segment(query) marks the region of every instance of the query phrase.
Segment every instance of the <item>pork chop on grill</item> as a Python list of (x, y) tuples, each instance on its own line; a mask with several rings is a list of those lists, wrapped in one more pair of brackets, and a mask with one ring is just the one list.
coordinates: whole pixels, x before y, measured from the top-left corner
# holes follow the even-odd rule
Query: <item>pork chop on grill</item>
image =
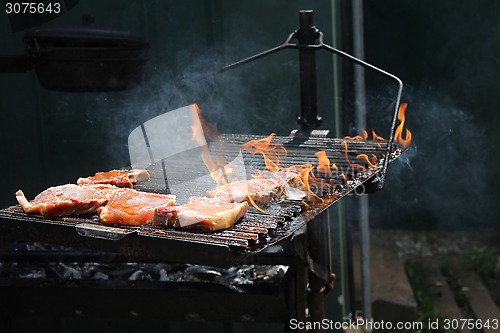
[(295, 186), (298, 173), (293, 171), (287, 171), (285, 172), (273, 173), (257, 178), (235, 181), (228, 184), (222, 185), (207, 191), (206, 196), (210, 198), (218, 198), (221, 200), (232, 202), (240, 202), (247, 201), (249, 196), (250, 196), (253, 201), (260, 205), (266, 206), (270, 205), (273, 200), (278, 200), (285, 195), (285, 185)]
[(171, 206), (175, 204), (175, 195), (160, 194), (154, 193), (137, 191), (133, 189), (123, 188), (112, 197), (106, 205), (99, 208), (98, 211), (100, 221), (105, 224), (124, 225), (139, 225), (150, 224), (153, 222), (155, 211), (158, 207)]
[(226, 185), (222, 185), (207, 191), (206, 196), (210, 198), (216, 198), (221, 201), (232, 202), (243, 202), (247, 200), (249, 195), (255, 202), (268, 206), (273, 199), (278, 199), (283, 194), (284, 186), (284, 181), (278, 178), (271, 178), (269, 179), (248, 179), (232, 182)]
[(76, 183), (80, 185), (97, 184), (109, 184), (114, 185), (118, 187), (133, 188), (133, 185), (138, 182), (146, 181), (150, 179), (150, 175), (147, 170), (142, 169), (122, 170), (115, 169), (110, 171), (104, 172), (99, 172), (95, 173), (95, 175), (84, 178), (79, 178)]
[(23, 210), (27, 213), (38, 213), (45, 217), (54, 216), (70, 216), (96, 212), (98, 208), (106, 204), (112, 196), (122, 189), (111, 185), (103, 184), (81, 185), (67, 184), (48, 188), (35, 197), (32, 201), (28, 201), (22, 190), (16, 191), (16, 198)]
[(177, 227), (191, 229), (204, 232), (214, 231), (228, 228), (245, 215), (249, 207), (247, 202), (238, 203), (225, 201), (218, 198), (196, 197), (191, 197), (186, 205), (174, 206), (163, 206), (156, 209), (154, 224), (159, 225)]

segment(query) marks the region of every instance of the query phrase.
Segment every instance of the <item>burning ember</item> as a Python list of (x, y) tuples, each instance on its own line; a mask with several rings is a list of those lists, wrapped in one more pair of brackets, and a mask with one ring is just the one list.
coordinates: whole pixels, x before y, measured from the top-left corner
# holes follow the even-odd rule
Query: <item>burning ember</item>
[[(200, 265), (132, 262), (125, 262), (103, 263), (86, 261), (76, 262), (54, 262), (50, 261), (34, 262), (24, 262), (0, 262), (0, 278), (4, 279), (9, 278), (28, 280), (45, 280), (49, 281), (55, 279), (79, 281), (83, 283), (88, 282), (95, 285), (102, 281), (148, 281), (177, 283), (178, 282), (191, 282), (214, 283), (226, 286), (237, 292), (245, 292), (238, 287), (245, 285), (258, 285), (281, 281), (288, 269), (286, 265), (240, 265), (227, 269)], [(16, 251), (24, 251), (36, 254), (44, 253), (59, 252), (64, 259), (65, 252), (69, 249), (38, 243), (24, 244), (17, 246)]]

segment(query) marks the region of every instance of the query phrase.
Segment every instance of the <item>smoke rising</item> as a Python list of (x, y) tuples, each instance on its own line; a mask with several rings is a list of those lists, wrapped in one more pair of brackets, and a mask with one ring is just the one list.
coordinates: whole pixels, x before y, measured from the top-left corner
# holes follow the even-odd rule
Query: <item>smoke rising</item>
[(409, 102), (407, 127), (414, 133), (415, 157), (410, 160), (411, 170), (399, 161), (390, 167), (386, 189), (369, 201), (376, 201), (371, 212), (377, 226), (406, 227), (430, 226), (451, 228), (474, 227), (498, 227), (499, 173), (497, 168), (500, 139), (498, 128), (500, 118), (496, 110), (499, 104), (498, 87), (500, 83), (498, 55), (500, 47), (498, 36), (498, 1), (461, 1), (459, 6), (453, 1), (437, 1), (424, 0), (419, 2), (409, 1), (393, 1), (365, 2), (365, 46), (367, 59), (383, 68), (387, 68), (401, 77), (406, 86), (404, 96)]
[[(98, 96), (92, 103), (104, 119), (98, 121), (102, 123), (113, 124), (107, 129), (106, 136), (107, 141), (119, 143), (119, 148), (112, 144), (107, 152), (114, 160), (126, 165), (131, 162), (123, 160), (123, 156), (127, 156), (126, 147), (127, 138), (130, 132), (148, 120), (170, 111), (195, 103), (200, 107), (202, 118), (220, 132), (251, 134), (267, 134), (274, 132), (281, 134), (288, 134), (290, 130), (296, 127), (296, 118), (299, 114), (298, 93), (292, 95), (290, 91), (298, 92), (297, 65), (290, 59), (290, 55), (274, 56), (268, 61), (259, 61), (220, 73), (218, 72), (227, 64), (242, 59), (241, 55), (230, 52), (223, 55), (215, 48), (197, 54), (180, 51), (171, 65), (152, 64), (152, 68), (146, 74), (143, 84), (130, 91)], [(264, 51), (265, 47), (254, 46), (255, 49)], [(165, 132), (170, 131), (167, 125)], [(286, 79), (293, 75), (294, 79)]]
[(385, 190), (371, 199), (373, 222), (380, 227), (477, 227), (483, 225), (490, 225), (497, 212), (496, 195), (489, 186), (489, 169), (491, 160), (485, 150), (488, 144), (484, 139), (484, 130), (477, 123), (475, 118), (450, 102), (439, 101), (428, 96), (414, 96), (415, 103), (410, 102), (407, 114), (407, 125), (414, 135), (411, 147), (404, 155), (390, 166)]

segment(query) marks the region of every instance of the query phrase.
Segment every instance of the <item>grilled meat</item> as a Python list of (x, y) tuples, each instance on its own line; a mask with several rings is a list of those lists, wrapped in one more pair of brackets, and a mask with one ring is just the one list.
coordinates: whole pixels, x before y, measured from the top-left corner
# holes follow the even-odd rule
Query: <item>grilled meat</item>
[(90, 176), (85, 178), (79, 178), (76, 183), (80, 185), (97, 184), (109, 184), (114, 185), (118, 187), (133, 188), (133, 185), (137, 182), (146, 181), (150, 179), (150, 176), (147, 170), (142, 169), (124, 170), (119, 170), (115, 169), (110, 171), (104, 172), (97, 172), (94, 176)]
[(154, 218), (155, 210), (159, 207), (175, 205), (175, 196), (171, 195), (142, 192), (127, 188), (123, 188), (112, 197), (106, 205), (98, 209), (100, 221), (105, 224), (128, 225), (138, 225), (151, 224)]
[(98, 208), (106, 204), (113, 195), (121, 189), (111, 185), (102, 184), (84, 185), (67, 184), (65, 185), (51, 187), (37, 195), (31, 202), (27, 200), (22, 190), (16, 191), (16, 198), (23, 210), (27, 213), (37, 213), (47, 217), (52, 216), (70, 216), (96, 212)]
[(281, 179), (277, 178), (272, 178), (270, 179), (255, 179), (235, 181), (225, 185), (219, 186), (206, 192), (206, 196), (210, 198), (217, 198), (222, 201), (231, 202), (243, 202), (247, 200), (249, 195), (256, 202), (263, 205), (269, 205), (271, 201), (277, 199), (282, 196), (285, 182)]
[(155, 218), (153, 224), (185, 228), (204, 232), (220, 230), (229, 228), (237, 221), (244, 216), (248, 209), (248, 202), (239, 203), (229, 202), (218, 198), (196, 197), (191, 197), (186, 205), (174, 206), (161, 206), (156, 209)]
[(222, 185), (207, 191), (206, 196), (210, 198), (218, 198), (225, 201), (232, 202), (239, 202), (248, 201), (249, 195), (253, 201), (260, 205), (267, 206), (273, 201), (279, 200), (281, 198), (285, 195), (285, 188), (287, 185), (294, 186), (297, 181), (298, 173), (293, 171), (285, 171), (287, 172), (271, 173), (266, 175), (264, 174), (258, 178), (235, 181), (225, 185)]

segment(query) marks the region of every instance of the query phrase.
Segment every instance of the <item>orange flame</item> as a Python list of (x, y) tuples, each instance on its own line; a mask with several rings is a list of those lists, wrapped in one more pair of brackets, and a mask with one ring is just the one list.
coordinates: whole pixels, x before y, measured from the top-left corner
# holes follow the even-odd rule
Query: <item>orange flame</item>
[[(224, 164), (222, 163), (217, 163), (212, 165), (209, 169), (211, 178), (214, 180), (217, 185), (229, 184), (229, 176), (233, 173), (234, 169), (230, 167), (222, 165)], [(218, 165), (221, 165), (221, 167), (217, 168)], [(202, 160), (203, 158), (203, 153), (202, 155)], [(237, 179), (233, 179), (231, 180), (235, 180)]]
[(401, 103), (398, 111), (397, 118), (400, 122), (395, 131), (394, 141), (398, 142), (405, 150), (410, 145), (412, 138), (412, 134), (407, 128), (405, 134), (405, 138), (403, 138), (403, 131), (405, 123), (405, 112), (408, 105), (407, 103)]
[[(193, 116), (193, 122), (191, 126), (192, 133), (191, 138), (201, 149), (201, 157), (209, 172), (211, 177), (216, 183), (217, 185), (226, 184), (228, 183), (227, 175), (232, 173), (233, 169), (229, 167), (223, 166), (225, 165), (224, 161), (220, 158), (214, 158), (208, 148), (207, 143), (205, 137), (206, 130), (203, 129), (208, 125), (203, 121), (200, 110), (197, 104), (195, 104), (197, 115), (197, 119)], [(215, 132), (212, 128), (209, 132), (213, 135)]]
[[(372, 168), (376, 168), (376, 164), (371, 160), (369, 158), (367, 154), (359, 154), (356, 158), (364, 161)], [(372, 154), (375, 158), (376, 158), (376, 156)]]
[(317, 180), (312, 173), (313, 168), (314, 168), (312, 164), (302, 164), (300, 165), (294, 165), (283, 170), (286, 172), (287, 171), (297, 172), (298, 176), (294, 179), (299, 182), (298, 186), (302, 190), (306, 192), (306, 195), (310, 201), (319, 200), (323, 200), (315, 194), (311, 188), (311, 182), (316, 182)]
[(348, 180), (344, 173), (342, 173), (338, 176), (343, 180), (343, 181), (345, 185), (348, 181)]
[(326, 152), (322, 150), (315, 153), (315, 154), (318, 158), (318, 162), (317, 169), (318, 172), (324, 174), (330, 174), (330, 161), (327, 156)]
[[(261, 139), (251, 140), (241, 146), (242, 150), (248, 151), (253, 155), (260, 153), (263, 157), (266, 168), (272, 172), (278, 172), (280, 169), (279, 165), (281, 161), (287, 154), (285, 147), (281, 144), (271, 143), (273, 137), (277, 135), (275, 133), (271, 133), (268, 137)], [(250, 204), (263, 213), (267, 214), (269, 213), (257, 205), (251, 195), (247, 195)], [(258, 178), (264, 175), (263, 171), (258, 173), (254, 173), (254, 178)]]
[[(365, 141), (368, 140), (369, 136), (367, 131), (365, 130), (363, 130), (363, 135), (351, 136), (345, 136), (344, 139), (349, 140), (361, 141)], [(380, 136), (373, 130), (372, 131), (372, 140), (377, 141), (386, 141), (386, 139)], [(381, 147), (380, 143), (376, 144), (381, 148)]]
[(352, 136), (345, 136), (344, 139), (350, 140), (361, 141), (365, 140), (364, 141), (368, 140), (368, 132), (365, 130), (363, 130), (362, 133), (362, 135)]
[(252, 196), (248, 194), (247, 197), (247, 198), (251, 205), (259, 211), (265, 214), (269, 214), (270, 213), (260, 207), (254, 200)]
[[(411, 143), (412, 137), (412, 133), (407, 129), (404, 131), (405, 119), (405, 113), (408, 103), (401, 103), (398, 110), (397, 118), (400, 122), (398, 126), (396, 127), (394, 137), (394, 141), (400, 144), (404, 149), (408, 148)], [(362, 135), (350, 136), (345, 136), (344, 139), (348, 140), (352, 140), (359, 141), (368, 140), (368, 133), (364, 129)], [(386, 139), (380, 136), (372, 129), (372, 140), (377, 141), (386, 141)], [(382, 147), (380, 143), (377, 143), (378, 147)], [(403, 130), (404, 132), (404, 137), (403, 136)]]
[[(335, 162), (330, 161), (325, 150), (321, 150), (314, 153), (317, 158), (317, 166), (311, 164), (295, 165), (283, 169), (279, 166), (283, 159), (287, 154), (285, 147), (279, 143), (271, 143), (276, 133), (271, 133), (270, 135), (262, 139), (251, 140), (241, 146), (243, 150), (249, 151), (252, 155), (259, 154), (263, 156), (266, 168), (272, 172), (293, 172), (298, 176), (289, 185), (302, 191), (306, 192), (306, 197), (312, 201), (317, 200), (323, 200), (316, 194), (317, 190), (316, 186), (320, 185), (322, 190), (326, 182), (321, 178), (316, 178), (312, 171), (316, 168), (317, 173), (322, 174), (331, 175), (332, 172), (336, 172), (342, 183), (347, 184), (349, 179), (346, 173), (340, 171)], [(380, 161), (379, 158), (384, 158), (384, 153), (379, 156), (373, 153), (367, 154), (358, 154), (355, 158), (360, 160), (359, 164), (350, 160), (349, 153), (348, 140), (365, 141), (370, 140), (370, 135), (374, 143), (380, 146), (382, 142), (387, 140), (380, 136), (372, 129), (371, 135), (364, 129), (361, 135), (351, 137), (346, 135), (345, 140), (341, 141), (341, 145), (345, 160), (351, 168), (363, 171), (368, 171), (368, 169), (376, 169)], [(406, 135), (404, 139), (402, 137), (405, 121), (404, 114), (406, 107), (406, 103), (402, 104), (398, 113), (399, 125), (396, 129), (394, 140), (406, 148), (411, 140), (411, 132), (406, 129)], [(249, 202), (264, 213), (265, 211), (257, 206), (249, 196)], [(260, 171), (262, 176), (264, 177), (265, 171)]]
[(344, 155), (345, 159), (351, 167), (355, 168), (356, 169), (365, 170), (366, 168), (359, 164), (351, 163), (351, 162), (348, 155), (348, 146), (347, 142), (343, 141), (340, 143), (344, 150)]
[(254, 155), (258, 153), (262, 154), (264, 158), (265, 164), (267, 169), (273, 172), (276, 172), (280, 170), (279, 165), (282, 159), (286, 156), (287, 152), (282, 144), (271, 144), (272, 138), (277, 135), (275, 133), (271, 133), (268, 137), (261, 139), (252, 140), (242, 145), (242, 149), (247, 151)]
[(377, 134), (376, 133), (373, 129), (372, 132), (372, 136), (373, 140), (378, 141), (385, 141), (385, 139)]
[[(195, 106), (198, 118), (193, 117), (193, 122), (191, 126), (192, 133), (191, 138), (192, 140), (200, 146), (205, 146), (206, 142), (201, 122), (201, 112), (198, 106), (195, 103)], [(199, 122), (195, 120), (200, 120)]]

